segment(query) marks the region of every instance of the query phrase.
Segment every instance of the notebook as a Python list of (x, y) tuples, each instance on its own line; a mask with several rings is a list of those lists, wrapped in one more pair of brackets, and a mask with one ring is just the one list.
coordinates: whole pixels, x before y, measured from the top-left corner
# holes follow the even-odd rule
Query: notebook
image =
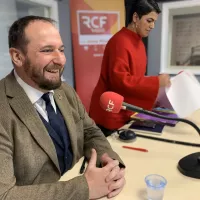
[(152, 134), (161, 135), (162, 133), (163, 127), (164, 129), (165, 124), (157, 123), (150, 121), (137, 121), (137, 120), (133, 122), (132, 123), (129, 127), (131, 129), (138, 131), (142, 133), (148, 133)]
[[(143, 113), (134, 113), (131, 117), (131, 119), (133, 119), (137, 121), (140, 121), (153, 122), (157, 124), (161, 124), (171, 126), (175, 126), (177, 122), (176, 120), (164, 119), (158, 117), (154, 117)], [(162, 116), (174, 118), (178, 118), (177, 114), (172, 110), (168, 109), (159, 108), (155, 108), (152, 112), (153, 112)]]

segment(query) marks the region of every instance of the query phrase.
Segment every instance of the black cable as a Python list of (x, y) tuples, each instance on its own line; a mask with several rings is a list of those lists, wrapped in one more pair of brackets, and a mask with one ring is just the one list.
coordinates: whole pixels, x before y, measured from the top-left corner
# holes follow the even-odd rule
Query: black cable
[[(200, 147), (200, 144), (196, 143), (187, 142), (174, 140), (169, 139), (161, 138), (150, 136), (138, 134), (135, 134), (136, 136), (149, 139), (160, 141), (165, 142), (176, 144), (185, 145), (187, 146)], [(117, 130), (118, 135), (119, 134), (123, 131), (131, 130), (129, 129), (119, 129), (121, 130)]]
[(160, 138), (150, 136), (135, 134), (139, 137), (143, 137), (144, 138), (156, 140), (166, 142), (177, 144), (183, 145), (190, 146), (200, 147), (200, 144), (187, 142), (172, 140), (168, 139)]

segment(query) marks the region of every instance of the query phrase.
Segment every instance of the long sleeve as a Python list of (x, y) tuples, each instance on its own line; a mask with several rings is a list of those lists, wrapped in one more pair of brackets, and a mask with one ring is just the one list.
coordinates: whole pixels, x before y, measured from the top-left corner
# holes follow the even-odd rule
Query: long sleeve
[(122, 49), (115, 45), (109, 49), (109, 60), (108, 73), (110, 78), (109, 81), (110, 89), (122, 95), (130, 101), (130, 99), (137, 99), (141, 100), (144, 99), (147, 101), (155, 100), (158, 92), (158, 88), (159, 82), (157, 76), (145, 76), (145, 75), (146, 57), (144, 53), (138, 47), (138, 51), (131, 51), (126, 48)]
[[(17, 185), (14, 169), (13, 163), (14, 157), (14, 151), (13, 153), (14, 148), (10, 139), (4, 128), (0, 124), (0, 158), (1, 162), (0, 169), (1, 176), (0, 177), (0, 200), (67, 200), (65, 199), (74, 200), (79, 199), (81, 195), (81, 199), (88, 200), (89, 196), (89, 193), (88, 189), (87, 182), (84, 176), (80, 176), (65, 182), (59, 182), (38, 184), (34, 183), (33, 185)], [(25, 173), (26, 169), (21, 169)], [(77, 182), (79, 186), (77, 190)], [(28, 154), (28, 148), (27, 151)]]
[(99, 166), (101, 162), (100, 159), (100, 158), (104, 153), (108, 153), (109, 156), (117, 160), (124, 166), (124, 164), (120, 157), (119, 157), (117, 153), (116, 153), (112, 150), (111, 146), (106, 138), (101, 131), (96, 125), (93, 120), (89, 117), (86, 111), (77, 94), (74, 91), (74, 98), (73, 102), (75, 106), (76, 104), (75, 108), (78, 110), (80, 118), (81, 118), (81, 123), (83, 124), (84, 140), (84, 154), (87, 158), (89, 161), (91, 154), (91, 149), (94, 148), (97, 152), (97, 166)]

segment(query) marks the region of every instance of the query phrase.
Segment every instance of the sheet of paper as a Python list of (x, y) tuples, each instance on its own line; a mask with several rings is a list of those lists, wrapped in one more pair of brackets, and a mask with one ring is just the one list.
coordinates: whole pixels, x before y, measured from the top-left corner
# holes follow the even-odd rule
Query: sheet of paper
[(163, 87), (159, 89), (158, 95), (156, 101), (156, 107), (161, 107), (170, 109), (174, 109), (173, 108), (170, 102), (169, 101), (168, 96), (167, 98), (166, 92), (164, 87)]
[(178, 116), (183, 118), (187, 117), (195, 111), (200, 108), (200, 85), (198, 81), (194, 75), (188, 71), (184, 71), (172, 78), (171, 79), (171, 86), (168, 88), (166, 88), (166, 93), (169, 100), (173, 108), (176, 112)]

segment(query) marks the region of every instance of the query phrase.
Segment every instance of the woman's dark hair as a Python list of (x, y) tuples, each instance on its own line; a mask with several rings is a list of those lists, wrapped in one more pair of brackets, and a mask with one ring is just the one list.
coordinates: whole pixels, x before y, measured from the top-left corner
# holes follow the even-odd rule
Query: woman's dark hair
[(15, 48), (19, 49), (23, 52), (26, 53), (26, 47), (29, 41), (28, 40), (26, 37), (25, 33), (25, 29), (31, 22), (38, 21), (42, 21), (47, 22), (53, 24), (55, 24), (55, 21), (49, 18), (37, 16), (27, 16), (22, 18), (21, 18), (14, 22), (11, 26), (9, 30), (8, 40), (9, 46), (9, 48)]
[(157, 14), (161, 13), (161, 11), (156, 1), (154, 0), (125, 0), (125, 4), (126, 20), (126, 26), (128, 26), (132, 21), (133, 14), (136, 12), (138, 15), (141, 20), (141, 18), (142, 16), (147, 14), (153, 11), (157, 13)]

